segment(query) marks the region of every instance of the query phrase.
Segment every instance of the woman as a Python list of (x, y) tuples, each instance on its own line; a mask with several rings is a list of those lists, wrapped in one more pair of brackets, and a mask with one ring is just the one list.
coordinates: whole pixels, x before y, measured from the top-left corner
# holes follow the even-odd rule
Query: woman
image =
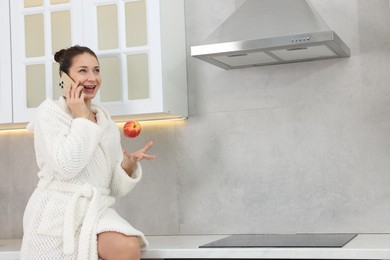
[(27, 205), (24, 216), (24, 234), (21, 251), (21, 259), (78, 259), (82, 260), (97, 259), (140, 259), (140, 250), (148, 244), (142, 233), (134, 228), (111, 208), (117, 198), (127, 194), (141, 178), (142, 170), (138, 161), (154, 159), (155, 155), (149, 155), (145, 153), (152, 145), (151, 141), (142, 149), (133, 153), (121, 150), (119, 130), (105, 110), (91, 102), (102, 84), (98, 59), (94, 52), (86, 47), (77, 45), (60, 51), (55, 54), (55, 60), (60, 64), (60, 75), (66, 72), (75, 82), (65, 91), (65, 96), (56, 101), (48, 99), (38, 107), (36, 117), (27, 127), (34, 132), (34, 140), (37, 163), (40, 170), (38, 174), (39, 182)]

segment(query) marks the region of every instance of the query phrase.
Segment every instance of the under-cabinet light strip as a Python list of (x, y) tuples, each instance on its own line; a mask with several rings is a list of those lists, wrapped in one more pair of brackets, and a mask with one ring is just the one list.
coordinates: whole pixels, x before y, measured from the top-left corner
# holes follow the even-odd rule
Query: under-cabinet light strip
[[(20, 133), (26, 132), (24, 133), (29, 133), (31, 132), (25, 129), (27, 124), (19, 124), (15, 127), (11, 124), (3, 124), (5, 125), (0, 125), (0, 133), (3, 134), (11, 133), (15, 132)], [(183, 121), (187, 119), (186, 117), (181, 117), (177, 118), (157, 119), (143, 120), (139, 120), (133, 119), (141, 123), (159, 123), (159, 122), (163, 123), (167, 123), (175, 121)], [(119, 122), (114, 122), (116, 123), (118, 127), (123, 127), (123, 125), (128, 121), (117, 121)], [(130, 121), (132, 120), (127, 120)]]

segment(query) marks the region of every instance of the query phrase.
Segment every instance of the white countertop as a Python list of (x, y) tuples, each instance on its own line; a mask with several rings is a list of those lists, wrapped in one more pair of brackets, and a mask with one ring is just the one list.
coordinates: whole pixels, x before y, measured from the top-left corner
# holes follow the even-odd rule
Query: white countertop
[(0, 240), (0, 260), (18, 260), (19, 258), (19, 253), (21, 242), (21, 240)]
[[(183, 258), (243, 258), (252, 259), (256, 258), (281, 259), (386, 259), (390, 260), (390, 234), (360, 234), (342, 248), (197, 248), (202, 245), (228, 236), (226, 235), (193, 235), (187, 236), (183, 235), (177, 236), (147, 236), (150, 246), (142, 254), (142, 259)], [(20, 240), (0, 240), (0, 260), (19, 259)]]

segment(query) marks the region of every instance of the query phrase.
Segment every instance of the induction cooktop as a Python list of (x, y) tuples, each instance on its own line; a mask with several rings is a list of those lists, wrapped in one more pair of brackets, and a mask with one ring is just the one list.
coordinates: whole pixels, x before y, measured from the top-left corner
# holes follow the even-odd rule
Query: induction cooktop
[(285, 247), (290, 248), (308, 247), (313, 248), (341, 248), (355, 237), (358, 234), (336, 234), (332, 233), (332, 234), (327, 233), (325, 234), (249, 234), (231, 235), (225, 238), (217, 240), (207, 244), (199, 246), (201, 248), (244, 248), (267, 247), (276, 247), (281, 248)]

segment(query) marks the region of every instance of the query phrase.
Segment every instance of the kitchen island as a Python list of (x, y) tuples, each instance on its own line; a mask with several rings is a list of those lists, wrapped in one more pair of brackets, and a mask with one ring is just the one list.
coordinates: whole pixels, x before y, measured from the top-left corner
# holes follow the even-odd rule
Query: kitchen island
[[(390, 234), (359, 234), (342, 248), (199, 248), (199, 246), (227, 237), (229, 235), (189, 235), (167, 236), (147, 236), (150, 245), (141, 255), (142, 259), (312, 259), (371, 259), (390, 260)], [(15, 260), (19, 259), (20, 240), (0, 240), (0, 260)]]

